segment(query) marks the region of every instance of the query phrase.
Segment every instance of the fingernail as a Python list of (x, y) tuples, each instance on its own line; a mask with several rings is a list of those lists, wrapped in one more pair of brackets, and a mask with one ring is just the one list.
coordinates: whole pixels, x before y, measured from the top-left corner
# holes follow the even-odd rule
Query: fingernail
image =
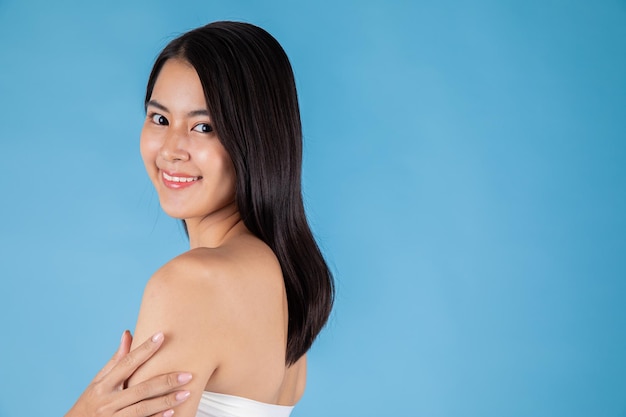
[(189, 382), (192, 378), (192, 374), (188, 373), (182, 373), (178, 375), (177, 379), (179, 383), (183, 384)]
[(170, 410), (172, 409), (168, 410), (163, 413), (163, 417), (170, 417), (174, 414), (174, 410)]
[(190, 392), (188, 391), (182, 391), (178, 393), (177, 393), (175, 397), (177, 401), (182, 401), (188, 398), (190, 394)]
[(162, 341), (164, 336), (162, 332), (159, 332), (152, 336), (152, 342), (157, 343), (161, 341)]

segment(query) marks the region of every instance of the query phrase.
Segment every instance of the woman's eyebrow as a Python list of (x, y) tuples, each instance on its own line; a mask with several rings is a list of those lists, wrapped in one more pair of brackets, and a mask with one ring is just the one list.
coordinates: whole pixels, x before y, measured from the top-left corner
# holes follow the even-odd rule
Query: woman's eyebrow
[(188, 115), (190, 117), (201, 116), (205, 116), (209, 117), (210, 115), (207, 109), (200, 109), (198, 110), (194, 110), (189, 112)]
[[(205, 116), (210, 117), (210, 115), (207, 109), (197, 109), (199, 110), (194, 110), (187, 113), (188, 117)], [(148, 102), (148, 106), (151, 106), (168, 113), (170, 112), (168, 108), (157, 101), (155, 100), (151, 100)]]
[(147, 105), (147, 106), (151, 106), (163, 111), (168, 112), (170, 111), (166, 107), (155, 100), (150, 100)]

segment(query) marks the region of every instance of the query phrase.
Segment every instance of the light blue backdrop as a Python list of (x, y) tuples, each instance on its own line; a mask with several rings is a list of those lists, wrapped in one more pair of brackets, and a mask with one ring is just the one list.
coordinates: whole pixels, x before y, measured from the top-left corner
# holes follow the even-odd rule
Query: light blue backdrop
[(213, 20), (244, 20), (263, 26), (279, 39), (292, 59), (300, 95), (306, 146), (304, 186), (311, 223), (336, 275), (338, 293), (333, 318), (311, 352), (307, 393), (293, 417), (322, 416), (626, 416), (626, 3), (622, 1), (324, 1), (34, 1), (0, 0), (0, 225), (1, 323), (0, 417), (62, 415), (116, 348), (122, 329), (133, 328), (144, 284), (157, 267), (187, 247), (179, 225), (161, 213), (137, 152), (144, 84), (156, 53), (175, 35)]

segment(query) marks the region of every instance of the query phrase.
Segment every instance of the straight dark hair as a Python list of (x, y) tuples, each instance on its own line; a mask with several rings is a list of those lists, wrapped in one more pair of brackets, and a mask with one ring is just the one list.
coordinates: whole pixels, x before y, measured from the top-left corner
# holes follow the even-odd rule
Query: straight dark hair
[(148, 81), (145, 102), (146, 106), (151, 97), (156, 80), (165, 62), (170, 59), (181, 59), (194, 67), (200, 79), (215, 131), (234, 164), (236, 175), (236, 201), (241, 218), (248, 229), (271, 248), (280, 262), (286, 289), (289, 316), (286, 355), (287, 366), (293, 364), (308, 350), (328, 319), (334, 299), (333, 277), (312, 234), (305, 214), (301, 189), (302, 135), (298, 101), (293, 72), (287, 56), (280, 44), (265, 30), (247, 23), (222, 21), (215, 22), (188, 32), (170, 42), (156, 59)]

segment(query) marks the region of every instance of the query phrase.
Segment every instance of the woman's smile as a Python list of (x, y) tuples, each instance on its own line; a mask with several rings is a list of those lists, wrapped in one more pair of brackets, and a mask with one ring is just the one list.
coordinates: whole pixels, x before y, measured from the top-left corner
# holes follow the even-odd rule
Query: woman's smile
[(193, 185), (197, 182), (203, 178), (200, 176), (190, 176), (185, 174), (173, 173), (169, 174), (165, 171), (162, 171), (162, 175), (163, 183), (167, 188), (176, 189), (180, 189), (189, 187)]

